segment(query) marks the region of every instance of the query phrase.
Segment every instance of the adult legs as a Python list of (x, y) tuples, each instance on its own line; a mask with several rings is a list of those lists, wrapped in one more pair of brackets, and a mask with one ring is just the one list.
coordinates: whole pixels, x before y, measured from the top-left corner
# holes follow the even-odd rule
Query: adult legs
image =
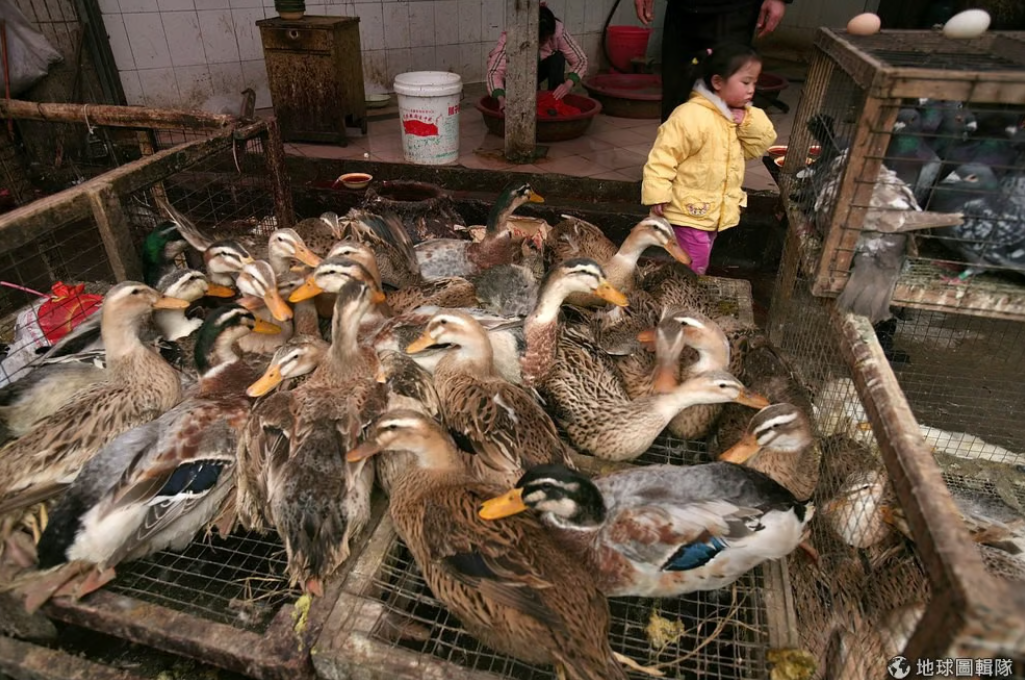
[(552, 90), (564, 83), (566, 62), (565, 56), (561, 51), (556, 51), (538, 63), (538, 88), (540, 89), (541, 83), (547, 80), (547, 89)]

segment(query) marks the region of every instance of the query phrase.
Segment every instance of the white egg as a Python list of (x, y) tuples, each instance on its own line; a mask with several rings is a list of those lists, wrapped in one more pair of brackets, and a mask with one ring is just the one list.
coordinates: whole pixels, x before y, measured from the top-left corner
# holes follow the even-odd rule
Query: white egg
[(979, 9), (969, 9), (956, 14), (947, 21), (943, 28), (943, 33), (947, 38), (962, 39), (970, 39), (979, 37), (988, 29), (991, 20), (990, 16), (986, 11)]
[(854, 17), (848, 22), (846, 30), (848, 34), (865, 36), (872, 35), (879, 31), (881, 27), (881, 20), (875, 13), (863, 13)]

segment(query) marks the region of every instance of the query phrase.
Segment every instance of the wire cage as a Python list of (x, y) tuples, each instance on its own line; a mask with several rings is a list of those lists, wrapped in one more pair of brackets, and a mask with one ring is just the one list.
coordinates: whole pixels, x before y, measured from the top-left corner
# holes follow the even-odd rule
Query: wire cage
[(811, 392), (822, 456), (810, 539), (819, 556), (817, 563), (796, 552), (787, 559), (800, 644), (819, 659), (819, 678), (886, 677), (888, 660), (903, 655), (918, 676), (927, 677), (950, 665), (950, 676), (970, 668), (971, 677), (1001, 676), (1025, 677), (1025, 617), (1020, 592), (1025, 576), (1025, 475), (1022, 467), (1020, 410), (1023, 396), (1013, 377), (1022, 374), (1021, 323), (922, 310), (904, 310), (897, 320), (874, 330), (863, 317), (838, 314), (833, 300), (813, 295), (814, 274), (802, 269), (798, 235), (789, 234), (769, 316), (770, 339), (792, 364), (801, 383)]
[(907, 262), (893, 295), (893, 304), (1011, 318), (1025, 314), (1021, 283), (1025, 268), (1025, 128), (1025, 33), (993, 32), (971, 40), (949, 39), (934, 31), (884, 31), (872, 36), (856, 36), (821, 28), (815, 40), (815, 53), (780, 176), (781, 191), (792, 227), (802, 236), (807, 269), (814, 272), (812, 290), (816, 295), (835, 296), (843, 290), (857, 255), (876, 245), (862, 231), (904, 234)]
[[(514, 678), (518, 680), (537, 680), (555, 677), (551, 668), (535, 667), (497, 653), (471, 637), (428, 590), (417, 565), (387, 519), (383, 520), (342, 587), (342, 594), (313, 651), (314, 664), (321, 676), (356, 678)], [(787, 607), (786, 573), (781, 563), (764, 564), (721, 592), (701, 592), (665, 599), (617, 598), (609, 600), (612, 617), (611, 641), (613, 649), (642, 665), (658, 667), (669, 678), (768, 678), (773, 650), (793, 648), (793, 613)], [(742, 330), (755, 331), (750, 282), (716, 277), (701, 277), (700, 283), (719, 304), (719, 312), (735, 319)], [(634, 464), (690, 464), (709, 459), (706, 441), (677, 439), (666, 431)], [(586, 456), (574, 456), (579, 468), (596, 476), (630, 464), (604, 461)], [(631, 671), (629, 677), (651, 677)]]

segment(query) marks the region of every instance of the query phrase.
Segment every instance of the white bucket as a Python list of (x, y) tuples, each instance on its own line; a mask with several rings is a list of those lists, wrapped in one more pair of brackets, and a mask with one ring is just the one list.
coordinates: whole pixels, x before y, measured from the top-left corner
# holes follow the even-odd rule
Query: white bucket
[(455, 162), (459, 155), (459, 117), (462, 86), (460, 75), (441, 71), (422, 71), (399, 74), (394, 80), (394, 89), (397, 95), (402, 128), (403, 151), (407, 162), (428, 165), (438, 165)]

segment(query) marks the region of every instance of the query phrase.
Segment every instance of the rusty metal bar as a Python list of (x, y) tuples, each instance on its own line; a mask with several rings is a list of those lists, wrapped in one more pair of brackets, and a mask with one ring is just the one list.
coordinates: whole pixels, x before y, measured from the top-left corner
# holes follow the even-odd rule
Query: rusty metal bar
[(43, 103), (14, 100), (0, 100), (0, 117), (7, 119), (20, 119), (137, 128), (172, 128), (219, 129), (232, 125), (237, 121), (233, 116), (222, 114), (212, 114), (200, 111), (89, 104)]

